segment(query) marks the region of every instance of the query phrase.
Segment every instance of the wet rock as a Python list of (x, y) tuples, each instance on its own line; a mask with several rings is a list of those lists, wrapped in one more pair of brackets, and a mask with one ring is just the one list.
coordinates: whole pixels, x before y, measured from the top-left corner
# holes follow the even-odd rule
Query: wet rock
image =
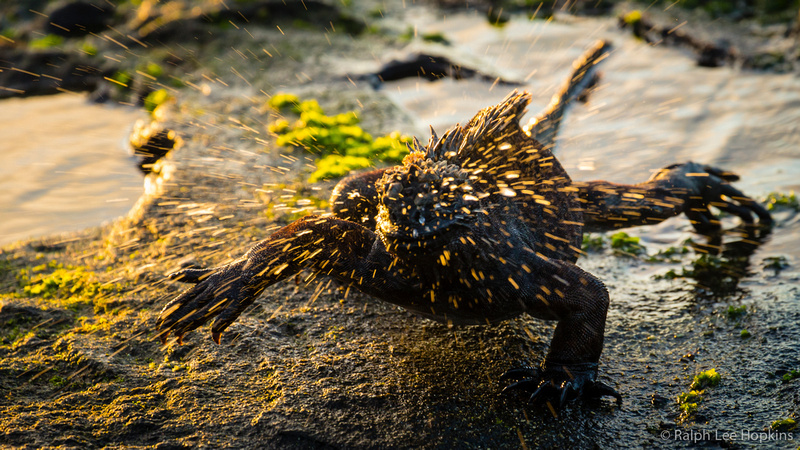
[(53, 34), (65, 37), (78, 37), (93, 33), (104, 31), (107, 27), (113, 14), (113, 6), (109, 3), (91, 3), (80, 1), (66, 3), (59, 7), (49, 14), (48, 21), (45, 30), (48, 34)]
[(137, 41), (151, 44), (188, 40), (207, 40), (213, 38), (213, 32), (209, 32), (208, 25), (239, 23), (246, 23), (262, 25), (279, 25), (284, 27), (293, 22), (305, 27), (316, 28), (322, 31), (340, 31), (355, 35), (360, 34), (367, 27), (364, 22), (348, 15), (335, 6), (319, 1), (290, 2), (272, 0), (241, 3), (235, 8), (220, 7), (196, 12), (187, 12), (182, 16), (172, 20), (165, 20), (163, 16), (155, 14), (135, 25), (138, 36), (136, 41), (126, 41), (126, 44), (136, 45)]
[(726, 41), (721, 41), (715, 44), (701, 40), (677, 27), (673, 24), (665, 26), (654, 23), (650, 18), (643, 16), (637, 10), (619, 17), (618, 24), (620, 28), (625, 29), (630, 28), (634, 36), (654, 45), (663, 45), (687, 48), (696, 54), (696, 61), (699, 66), (714, 68), (732, 64), (738, 59), (738, 53), (731, 43)]
[(499, 77), (482, 72), (477, 69), (467, 67), (455, 62), (444, 56), (421, 53), (414, 53), (401, 60), (393, 60), (385, 65), (375, 73), (355, 76), (357, 79), (366, 80), (377, 90), (383, 82), (394, 81), (406, 78), (418, 77), (430, 81), (435, 81), (439, 79), (449, 77), (457, 80), (475, 78), (504, 85), (514, 86), (520, 83), (506, 80)]
[(89, 61), (85, 58), (57, 50), (39, 51), (30, 51), (12, 48), (0, 48), (0, 99), (19, 96), (46, 95), (53, 94), (64, 91), (75, 91), (79, 92), (94, 91), (102, 81), (105, 74), (109, 69)]
[(30, 328), (37, 326), (47, 325), (51, 326), (62, 322), (70, 318), (70, 314), (64, 310), (54, 309), (44, 309), (32, 306), (26, 306), (9, 302), (0, 306), (0, 331), (4, 337), (8, 332), (17, 327)]
[(662, 408), (667, 405), (670, 401), (670, 399), (665, 397), (658, 394), (652, 394), (651, 397), (651, 404), (656, 408)]
[(145, 174), (153, 172), (153, 165), (170, 151), (179, 145), (180, 140), (175, 131), (168, 129), (164, 129), (160, 123), (154, 121), (147, 123), (139, 119), (136, 123), (130, 137), (130, 143), (135, 155), (139, 158), (138, 166)]

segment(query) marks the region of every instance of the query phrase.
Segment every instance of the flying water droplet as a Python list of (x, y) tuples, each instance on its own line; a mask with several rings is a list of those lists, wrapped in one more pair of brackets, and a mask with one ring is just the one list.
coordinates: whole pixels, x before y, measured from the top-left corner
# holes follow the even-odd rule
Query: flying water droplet
[(516, 196), (516, 192), (514, 190), (507, 187), (505, 187), (500, 190), (500, 194), (507, 197), (512, 197)]

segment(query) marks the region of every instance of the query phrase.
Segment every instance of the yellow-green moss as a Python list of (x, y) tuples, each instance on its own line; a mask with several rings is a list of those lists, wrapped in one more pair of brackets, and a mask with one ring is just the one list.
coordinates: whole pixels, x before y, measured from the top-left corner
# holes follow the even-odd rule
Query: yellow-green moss
[(766, 204), (766, 208), (771, 211), (782, 209), (790, 209), (796, 211), (800, 211), (800, 204), (794, 192), (790, 190), (789, 194), (774, 192), (769, 193), (762, 201), (762, 203)]
[(633, 10), (623, 15), (623, 20), (626, 24), (630, 25), (634, 25), (638, 23), (642, 20), (642, 14), (640, 10)]
[(120, 286), (116, 284), (105, 284), (99, 282), (94, 272), (84, 267), (65, 265), (55, 260), (52, 260), (45, 264), (20, 269), (17, 275), (20, 295), (31, 297), (38, 297), (63, 307), (74, 309), (85, 304), (94, 304), (95, 309), (103, 307), (104, 303), (103, 299), (119, 291)]
[(158, 107), (172, 99), (172, 96), (164, 89), (159, 89), (150, 93), (145, 97), (144, 102), (144, 106), (147, 111), (152, 114), (155, 110)]
[(774, 421), (770, 426), (771, 430), (782, 431), (791, 431), (797, 428), (797, 424), (795, 420), (791, 418), (783, 419)]
[(275, 94), (267, 104), (278, 112), (298, 114), (298, 118), (292, 122), (286, 119), (279, 119), (269, 126), (269, 131), (277, 136), (277, 142), (279, 146), (303, 148), (320, 156), (316, 163), (317, 168), (309, 177), (310, 182), (342, 177), (354, 170), (362, 169), (373, 166), (377, 161), (386, 162), (400, 162), (408, 152), (406, 144), (411, 142), (411, 138), (396, 132), (375, 138), (359, 126), (360, 118), (355, 110), (331, 116), (326, 115), (316, 100), (301, 101), (295, 94)]
[(33, 40), (29, 44), (32, 49), (36, 49), (41, 50), (57, 47), (63, 44), (64, 39), (58, 35), (49, 34)]
[(702, 402), (702, 391), (691, 390), (690, 392), (686, 393), (682, 393), (678, 395), (677, 399), (678, 405), (681, 410), (683, 414), (687, 416), (693, 414), (697, 411), (698, 407), (698, 403)]
[(721, 378), (720, 374), (718, 374), (714, 368), (701, 372), (695, 376), (691, 385), (691, 390), (700, 390), (710, 386), (711, 387), (717, 386), (720, 382)]
[(594, 236), (588, 233), (584, 233), (582, 240), (582, 249), (584, 252), (593, 251), (601, 251), (605, 246), (605, 241), (602, 235), (598, 235)]
[(624, 232), (618, 232), (610, 235), (611, 243), (611, 248), (621, 253), (632, 255), (636, 255), (647, 252), (646, 251), (645, 247), (640, 244), (640, 237), (631, 236)]

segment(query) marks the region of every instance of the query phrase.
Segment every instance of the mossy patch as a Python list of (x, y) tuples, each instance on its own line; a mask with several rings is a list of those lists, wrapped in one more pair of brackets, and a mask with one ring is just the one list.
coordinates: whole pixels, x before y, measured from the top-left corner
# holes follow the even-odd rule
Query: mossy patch
[(150, 93), (145, 97), (144, 102), (144, 107), (151, 115), (160, 106), (166, 103), (172, 99), (172, 96), (164, 89), (159, 89)]
[(633, 10), (623, 15), (623, 21), (628, 25), (635, 25), (642, 21), (642, 14), (640, 10)]
[(742, 329), (740, 333), (740, 337), (743, 339), (747, 339), (751, 337), (753, 335), (746, 329)]
[(761, 203), (765, 204), (767, 209), (771, 211), (787, 210), (800, 211), (800, 204), (795, 193), (792, 191), (787, 194), (779, 192), (771, 192), (761, 200)]
[(775, 421), (771, 423), (770, 428), (771, 429), (776, 431), (785, 432), (791, 431), (797, 429), (797, 423), (795, 419), (789, 418), (784, 419), (780, 419)]
[(716, 369), (712, 368), (695, 375), (691, 384), (689, 392), (682, 393), (678, 395), (677, 400), (678, 407), (681, 411), (681, 419), (685, 420), (690, 418), (698, 411), (699, 405), (704, 399), (705, 389), (708, 387), (714, 387), (720, 384), (721, 376), (716, 371)]
[(310, 175), (308, 181), (313, 182), (345, 176), (352, 171), (374, 166), (376, 162), (398, 163), (408, 152), (407, 144), (411, 142), (412, 138), (396, 132), (375, 139), (358, 125), (361, 121), (355, 110), (331, 116), (327, 116), (316, 100), (301, 101), (298, 97), (291, 94), (277, 94), (269, 100), (268, 105), (280, 113), (300, 115), (294, 122), (284, 119), (278, 120), (269, 126), (269, 131), (277, 135), (278, 146), (303, 148), (320, 156), (316, 161), (317, 169)]
[(669, 262), (673, 263), (680, 262), (683, 256), (690, 252), (688, 245), (685, 242), (684, 245), (678, 246), (671, 246), (664, 250), (660, 250), (647, 258), (647, 262)]
[(582, 250), (585, 252), (597, 252), (602, 251), (605, 247), (605, 241), (602, 235), (592, 235), (588, 233), (584, 233), (582, 240)]
[(640, 244), (640, 237), (631, 236), (624, 232), (618, 232), (610, 235), (610, 244), (615, 253), (621, 253), (627, 255), (638, 255), (646, 253), (646, 248)]
[(721, 380), (721, 375), (717, 372), (715, 368), (712, 368), (695, 375), (691, 386), (691, 390), (701, 390), (707, 387), (714, 387), (718, 386)]
[(697, 411), (698, 407), (698, 403), (702, 402), (702, 391), (691, 390), (687, 393), (682, 393), (678, 395), (677, 400), (679, 408), (684, 415), (688, 416), (693, 414)]
[(85, 267), (62, 264), (55, 260), (51, 260), (47, 263), (32, 267), (21, 268), (17, 275), (20, 296), (37, 297), (59, 306), (75, 310), (85, 305), (94, 305), (95, 310), (105, 310), (105, 302), (104, 300), (120, 291), (121, 286), (117, 284), (108, 284), (99, 282), (95, 274)]
[(439, 32), (433, 32), (429, 33), (422, 34), (422, 39), (426, 42), (437, 43), (445, 45), (450, 45), (451, 43), (445, 36), (445, 35)]
[(726, 315), (729, 319), (733, 320), (737, 320), (747, 314), (747, 310), (745, 305), (736, 306), (730, 305), (726, 311)]
[(44, 50), (54, 48), (59, 46), (63, 44), (64, 40), (61, 36), (50, 34), (41, 37), (33, 40), (29, 44), (30, 48), (38, 50)]
[(80, 48), (82, 52), (89, 56), (96, 56), (98, 53), (98, 48), (94, 45), (88, 42), (86, 42), (82, 44)]
[(793, 369), (780, 377), (783, 381), (788, 383), (794, 379), (800, 378), (800, 370)]
[(126, 71), (121, 70), (114, 73), (108, 80), (112, 82), (117, 88), (123, 90), (129, 90), (133, 79), (132, 75)]

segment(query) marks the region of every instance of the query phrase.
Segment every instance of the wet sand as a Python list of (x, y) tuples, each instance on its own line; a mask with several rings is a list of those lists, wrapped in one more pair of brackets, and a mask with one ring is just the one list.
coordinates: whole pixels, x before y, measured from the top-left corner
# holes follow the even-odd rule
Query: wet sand
[(35, 236), (73, 231), (99, 225), (127, 213), (143, 192), (143, 176), (136, 167), (134, 158), (126, 147), (126, 139), (135, 120), (144, 114), (139, 109), (90, 104), (83, 95), (61, 94), (62, 95), (4, 100), (0, 105), (0, 133), (3, 137), (0, 147), (0, 191), (4, 192), (0, 199), (0, 245)]

